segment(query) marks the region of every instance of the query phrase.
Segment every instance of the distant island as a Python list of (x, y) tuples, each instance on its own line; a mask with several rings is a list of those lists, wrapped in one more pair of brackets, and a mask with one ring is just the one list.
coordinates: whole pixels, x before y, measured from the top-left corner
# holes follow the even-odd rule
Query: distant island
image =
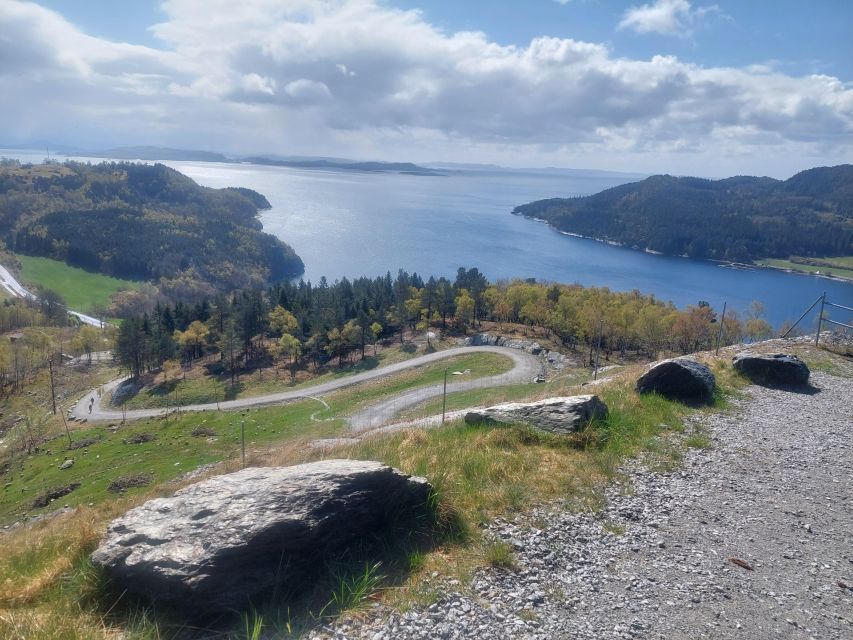
[(198, 150), (191, 150), (152, 146), (127, 146), (98, 151), (82, 151), (68, 152), (61, 154), (69, 156), (104, 158), (120, 160), (134, 160), (155, 161), (159, 160), (180, 161), (228, 162), (230, 158), (220, 153)]
[(75, 162), (30, 165), (4, 159), (0, 165), (0, 238), (8, 248), (22, 254), (53, 258), (84, 269), (122, 278), (152, 281), (178, 299), (192, 299), (266, 284), (302, 275), (305, 266), (292, 248), (272, 235), (264, 232), (256, 214), (271, 205), (262, 194), (243, 188), (214, 189), (200, 186), (183, 174), (162, 164), (106, 163), (92, 165)]
[(767, 258), (787, 259), (791, 256), (821, 257), (853, 255), (853, 164), (808, 169), (784, 181), (765, 177), (738, 176), (719, 180), (658, 175), (640, 181), (611, 188), (591, 196), (542, 200), (515, 207), (513, 214), (544, 221), (562, 232), (666, 254), (727, 261), (751, 261)]
[(446, 175), (444, 172), (407, 162), (383, 162), (375, 161), (365, 162), (319, 158), (280, 159), (263, 156), (254, 156), (241, 159), (242, 161), (255, 164), (288, 167), (295, 168), (378, 173), (393, 173), (424, 176), (437, 176)]

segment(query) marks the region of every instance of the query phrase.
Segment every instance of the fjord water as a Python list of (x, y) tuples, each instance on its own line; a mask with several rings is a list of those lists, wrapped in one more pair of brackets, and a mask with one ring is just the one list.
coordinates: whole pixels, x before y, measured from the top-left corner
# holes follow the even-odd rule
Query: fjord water
[(546, 225), (509, 214), (516, 205), (543, 198), (589, 194), (630, 180), (622, 176), (514, 174), (460, 172), (438, 177), (313, 171), (252, 165), (170, 162), (169, 164), (207, 186), (246, 186), (266, 195), (273, 208), (260, 215), (265, 229), (291, 244), (306, 264), (305, 279), (316, 283), (323, 275), (330, 281), (341, 277), (374, 276), (403, 269), (421, 274), (453, 276), (459, 266), (477, 266), (490, 280), (523, 278), (609, 287), (613, 290), (639, 290), (682, 307), (705, 299), (719, 311), (725, 303), (743, 313), (754, 299), (765, 304), (768, 321), (777, 326), (787, 320), (794, 320), (824, 291), (838, 304), (853, 304), (853, 284), (804, 275), (759, 269), (743, 271), (704, 261), (655, 255), (562, 234)]
[[(738, 270), (705, 261), (655, 255), (561, 234), (546, 225), (509, 214), (515, 206), (538, 199), (590, 194), (633, 179), (629, 176), (588, 174), (566, 175), (526, 173), (453, 172), (441, 177), (306, 170), (233, 163), (175, 162), (164, 162), (204, 185), (214, 187), (239, 186), (255, 189), (267, 197), (273, 208), (260, 214), (264, 229), (289, 243), (305, 261), (305, 279), (316, 283), (323, 275), (329, 280), (396, 273), (400, 268), (428, 275), (454, 276), (458, 267), (478, 267), (490, 280), (522, 278), (608, 287), (620, 291), (638, 290), (682, 307), (704, 299), (719, 311), (725, 303), (743, 313), (754, 299), (766, 305), (766, 319), (776, 326), (787, 320), (795, 320), (824, 290), (837, 303), (853, 306), (853, 284), (811, 276), (759, 269)], [(37, 163), (44, 156), (26, 157), (20, 152), (11, 155)], [(852, 319), (839, 313), (833, 315), (845, 322)]]

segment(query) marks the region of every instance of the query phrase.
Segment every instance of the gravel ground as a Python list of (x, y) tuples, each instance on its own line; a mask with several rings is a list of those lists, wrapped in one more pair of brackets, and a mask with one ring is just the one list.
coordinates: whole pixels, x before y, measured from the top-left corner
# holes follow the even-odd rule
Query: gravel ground
[(499, 520), (490, 525), (485, 535), (508, 542), (516, 549), (516, 570), (483, 569), (476, 572), (470, 585), (442, 584), (443, 597), (435, 604), (403, 614), (377, 607), (359, 620), (342, 620), (334, 627), (315, 630), (316, 638), (464, 638), (599, 639), (622, 638), (853, 638), (853, 380), (814, 372), (811, 379), (818, 391), (807, 394), (753, 387), (727, 413), (695, 417), (694, 422), (711, 436), (713, 447), (688, 451), (683, 466), (673, 472), (651, 472), (636, 462), (626, 469), (630, 484), (610, 487), (606, 509), (597, 514), (572, 514), (557, 504), (535, 509), (511, 522)]

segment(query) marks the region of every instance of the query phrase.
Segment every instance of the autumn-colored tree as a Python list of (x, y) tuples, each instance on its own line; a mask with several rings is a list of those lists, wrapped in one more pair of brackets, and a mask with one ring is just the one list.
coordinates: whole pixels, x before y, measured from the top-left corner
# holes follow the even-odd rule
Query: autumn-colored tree
[(744, 336), (749, 340), (754, 342), (767, 339), (773, 337), (773, 328), (764, 318), (766, 309), (763, 304), (758, 301), (752, 301), (747, 312), (747, 318), (744, 327)]
[(71, 348), (74, 353), (87, 355), (87, 362), (91, 363), (92, 357), (92, 353), (97, 350), (103, 344), (102, 335), (99, 329), (90, 325), (81, 325), (71, 341)]
[(279, 339), (276, 345), (276, 351), (279, 356), (290, 359), (291, 363), (290, 375), (292, 381), (295, 375), (295, 369), (302, 351), (302, 346), (298, 339), (288, 333), (284, 333)]
[(207, 339), (210, 334), (209, 328), (202, 322), (195, 320), (183, 332), (176, 330), (174, 334), (174, 339), (177, 344), (181, 346), (187, 357), (191, 360), (200, 356), (206, 343)]
[(673, 327), (673, 334), (679, 349), (685, 354), (694, 352), (704, 348), (710, 348), (712, 344), (714, 314), (709, 306), (696, 306), (689, 305), (687, 310), (678, 314)]
[(370, 325), (370, 329), (373, 339), (374, 354), (376, 356), (377, 342), (383, 330), (382, 325), (378, 322), (374, 322)]
[(286, 334), (295, 335), (298, 328), (298, 322), (296, 318), (292, 313), (281, 306), (277, 305), (269, 312), (267, 318), (270, 329), (275, 336), (282, 336)]
[(420, 291), (412, 286), (410, 298), (404, 303), (404, 305), (406, 320), (410, 326), (410, 328), (413, 332), (417, 327), (417, 323), (421, 320), (422, 307)]
[(475, 304), (473, 299), (466, 289), (461, 289), (458, 294), (455, 300), (456, 313), (455, 314), (455, 322), (458, 327), (464, 330), (468, 328), (474, 321), (474, 314)]

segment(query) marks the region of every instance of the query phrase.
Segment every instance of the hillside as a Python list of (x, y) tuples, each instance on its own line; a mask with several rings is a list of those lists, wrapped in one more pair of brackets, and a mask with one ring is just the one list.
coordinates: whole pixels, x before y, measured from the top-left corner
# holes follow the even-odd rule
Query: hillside
[(515, 208), (513, 214), (544, 220), (559, 230), (668, 254), (712, 259), (746, 261), (762, 258), (787, 258), (791, 256), (836, 256), (853, 254), (853, 164), (810, 169), (783, 181), (767, 178), (740, 176), (719, 180), (657, 175), (641, 181), (612, 188), (591, 196), (567, 199), (557, 198), (533, 202)]
[(304, 265), (292, 248), (264, 231), (256, 216), (259, 210), (271, 206), (261, 194), (242, 188), (213, 189), (200, 186), (189, 178), (161, 164), (149, 165), (127, 163), (24, 165), (7, 161), (0, 169), (0, 224), (2, 239), (11, 250), (24, 254), (58, 259), (75, 266), (121, 278), (189, 283), (207, 291), (227, 291), (253, 285), (261, 285), (302, 274)]

